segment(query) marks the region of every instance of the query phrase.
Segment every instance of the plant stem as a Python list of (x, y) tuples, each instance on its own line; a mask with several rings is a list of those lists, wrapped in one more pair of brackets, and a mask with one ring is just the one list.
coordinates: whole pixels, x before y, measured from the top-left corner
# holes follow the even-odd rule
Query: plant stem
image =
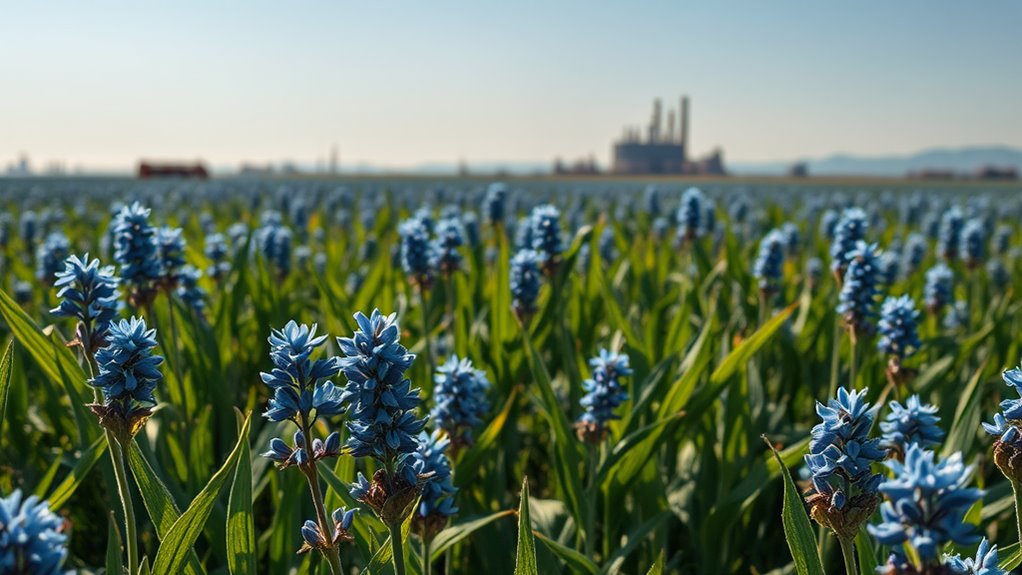
[(853, 540), (840, 537), (838, 537), (840, 544), (844, 560), (846, 575), (858, 575), (858, 570), (856, 564), (855, 550)]
[(596, 499), (598, 495), (598, 487), (596, 484), (597, 460), (596, 448), (593, 443), (588, 443), (588, 450), (587, 497), (587, 511), (585, 519), (585, 548), (587, 556), (592, 560), (595, 550), (595, 531)]
[(1015, 505), (1017, 527), (1019, 535), (1019, 541), (1022, 542), (1022, 484), (1014, 480), (1010, 480), (1013, 492)]
[(834, 336), (832, 340), (831, 374), (830, 379), (830, 387), (827, 398), (835, 396), (837, 391), (839, 375), (840, 351), (839, 343), (841, 332), (839, 320), (835, 318), (834, 331)]
[(422, 575), (431, 575), (431, 541), (427, 538), (423, 538), (422, 547), (423, 545), (422, 564)]
[(388, 525), (390, 531), (391, 537), (392, 556), (395, 571), (395, 575), (405, 575), (405, 565), (403, 553), (403, 544), (402, 539), (401, 524), (399, 523), (392, 523)]
[(851, 391), (857, 389), (857, 361), (856, 353), (857, 349), (855, 333), (852, 333), (850, 339), (850, 373), (849, 390)]
[(125, 462), (125, 446), (121, 445), (119, 441), (115, 439), (110, 431), (106, 431), (106, 436), (114, 463), (114, 473), (123, 510), (125, 523), (125, 544), (127, 555), (128, 575), (137, 575), (139, 568), (139, 561), (137, 545), (137, 532), (132, 500), (128, 485)]
[[(322, 551), (330, 565), (333, 575), (342, 575), (342, 567), (337, 546), (332, 543), (334, 535), (333, 527), (328, 518), (325, 507), (322, 492), (319, 486), (317, 464), (313, 460), (308, 466), (301, 468), (308, 481), (316, 513), (318, 525), (323, 536), (331, 540), (331, 545)], [(311, 446), (312, 440), (311, 425), (303, 419), (302, 431), (305, 438), (306, 446)]]
[(429, 304), (425, 289), (420, 286), (418, 290), (420, 298), (422, 317), (422, 325), (428, 378), (432, 378), (433, 372), (433, 360), (430, 339)]

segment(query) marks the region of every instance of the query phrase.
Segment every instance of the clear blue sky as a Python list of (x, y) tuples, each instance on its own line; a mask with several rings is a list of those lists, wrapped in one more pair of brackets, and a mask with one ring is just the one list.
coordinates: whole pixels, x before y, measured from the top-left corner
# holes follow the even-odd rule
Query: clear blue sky
[(340, 146), (342, 161), (404, 166), (427, 162), (540, 161), (594, 154), (604, 162), (623, 125), (646, 123), (655, 95), (673, 104), (683, 91), (692, 97), (692, 147), (697, 154), (721, 145), (728, 161), (761, 161), (844, 152), (864, 154), (902, 153), (933, 146), (1022, 143), (1022, 2), (1007, 0), (976, 2), (917, 0), (847, 2), (717, 1), (700, 3), (632, 0), (627, 2), (557, 1), (470, 2), (408, 0), (375, 2), (179, 1), (171, 2), (46, 1), (6, 3), (0, 21), (0, 165), (25, 150), (37, 165), (55, 157), (92, 167), (128, 167), (139, 157), (201, 158), (218, 165), (291, 158), (307, 163), (326, 156), (332, 142)]

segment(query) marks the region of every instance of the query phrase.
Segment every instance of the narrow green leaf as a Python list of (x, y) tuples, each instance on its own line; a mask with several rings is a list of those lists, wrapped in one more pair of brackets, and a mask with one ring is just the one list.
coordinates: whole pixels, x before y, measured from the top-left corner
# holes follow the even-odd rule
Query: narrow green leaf
[[(810, 520), (806, 513), (803, 501), (789, 473), (785, 471), (782, 475), (784, 479), (784, 497), (782, 511), (782, 522), (785, 535), (798, 575), (821, 575), (825, 573), (817, 551), (816, 541)], [(763, 436), (764, 440), (773, 453), (779, 464), (784, 468), (779, 454), (767, 438)]]
[(106, 452), (108, 447), (107, 439), (105, 435), (97, 438), (87, 450), (80, 457), (64, 480), (54, 488), (47, 498), (53, 510), (59, 509), (73, 494), (80, 485), (94, 465)]
[(855, 547), (857, 552), (860, 575), (874, 575), (876, 568), (879, 565), (876, 556), (873, 539), (867, 532), (864, 525), (857, 535), (855, 541)]
[(237, 443), (225, 463), (213, 476), (188, 507), (174, 523), (163, 539), (153, 563), (153, 570), (158, 573), (178, 573), (186, 562), (193, 545), (204, 527), (215, 502), (227, 479), (235, 471), (243, 449), (243, 445), (247, 445), (250, 426), (250, 417), (246, 417)]
[(1022, 549), (1017, 542), (1000, 549), (999, 550), (999, 555), (1004, 557), (1000, 562), (999, 568), (1009, 573), (1013, 570), (1022, 565)]
[[(3, 357), (0, 361), (0, 430), (2, 430), (10, 388), (13, 356), (13, 341), (8, 345)], [(3, 436), (0, 436), (1, 441)]]
[(756, 352), (763, 347), (781, 327), (798, 305), (797, 301), (778, 313), (764, 324), (748, 338), (743, 341), (725, 357), (711, 375), (711, 383), (721, 383), (743, 368)]
[(662, 575), (663, 571), (665, 558), (663, 549), (659, 554), (657, 559), (647, 572), (646, 575)]
[(108, 536), (105, 565), (107, 575), (122, 575), (124, 572), (122, 549), (122, 540), (118, 529), (115, 515), (111, 512), (109, 518)]
[(538, 575), (538, 570), (535, 543), (529, 512), (529, 499), (528, 478), (523, 479), (519, 512), (518, 537), (516, 558), (515, 575)]
[(432, 546), (432, 551), (433, 555), (438, 556), (442, 555), (445, 551), (470, 535), (474, 532), (502, 518), (510, 516), (516, 513), (512, 510), (505, 510), (481, 517), (465, 519), (449, 526), (440, 532), (433, 541)]
[(256, 575), (256, 551), (255, 530), (253, 514), (253, 480), (251, 456), (249, 442), (247, 440), (240, 442), (241, 452), (230, 490), (228, 506), (226, 531), (228, 568), (232, 575)]
[(599, 567), (590, 559), (581, 553), (565, 546), (533, 529), (532, 535), (541, 542), (555, 555), (563, 561), (570, 570), (571, 573), (587, 573), (591, 575), (596, 575), (599, 571)]

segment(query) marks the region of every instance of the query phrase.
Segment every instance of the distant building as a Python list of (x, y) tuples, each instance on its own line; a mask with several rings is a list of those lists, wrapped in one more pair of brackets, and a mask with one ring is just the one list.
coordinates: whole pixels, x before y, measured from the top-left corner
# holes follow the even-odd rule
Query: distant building
[(809, 173), (808, 164), (805, 162), (797, 162), (788, 167), (787, 176), (794, 178), (803, 178), (808, 177)]
[(194, 164), (175, 164), (169, 163), (163, 164), (144, 161), (139, 163), (138, 176), (140, 179), (163, 178), (185, 178), (208, 179), (209, 174), (204, 165), (198, 162)]
[(978, 179), (989, 180), (1002, 180), (1013, 181), (1018, 179), (1018, 171), (1013, 167), (1002, 167), (989, 165), (978, 168), (974, 173), (974, 177)]
[(621, 139), (613, 144), (612, 157), (612, 171), (617, 174), (672, 174), (725, 175), (722, 151), (717, 150), (705, 158), (697, 160), (689, 160), (689, 100), (684, 95), (680, 101), (678, 116), (678, 129), (675, 137), (674, 111), (668, 111), (666, 131), (662, 125), (662, 108), (659, 98), (654, 101), (652, 116), (643, 140), (641, 129), (632, 127), (626, 128)]
[(553, 169), (554, 175), (596, 175), (600, 173), (595, 157), (591, 156), (587, 158), (581, 158), (570, 164), (566, 164), (559, 158), (555, 159)]

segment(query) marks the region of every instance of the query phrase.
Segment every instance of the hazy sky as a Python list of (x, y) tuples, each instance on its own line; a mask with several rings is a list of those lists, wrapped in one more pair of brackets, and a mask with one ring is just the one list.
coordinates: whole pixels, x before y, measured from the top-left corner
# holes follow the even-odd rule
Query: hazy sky
[(691, 141), (697, 155), (721, 145), (729, 162), (771, 160), (843, 152), (870, 154), (909, 152), (932, 146), (1022, 143), (1022, 1), (1006, 0), (979, 2), (916, 0), (845, 2), (717, 1), (700, 3), (632, 0), (625, 2), (560, 1), (462, 2), (447, 1), (315, 2), (246, 1), (102, 2), (3, 2), (0, 23), (0, 166), (25, 150), (37, 166), (54, 157), (93, 167), (128, 167), (140, 157), (200, 158), (217, 165), (290, 158), (307, 163), (326, 156), (332, 143), (339, 145), (342, 161), (404, 166), (427, 162), (540, 161), (594, 154), (604, 163), (624, 124), (646, 124), (655, 95), (673, 106), (682, 92), (692, 96)]

